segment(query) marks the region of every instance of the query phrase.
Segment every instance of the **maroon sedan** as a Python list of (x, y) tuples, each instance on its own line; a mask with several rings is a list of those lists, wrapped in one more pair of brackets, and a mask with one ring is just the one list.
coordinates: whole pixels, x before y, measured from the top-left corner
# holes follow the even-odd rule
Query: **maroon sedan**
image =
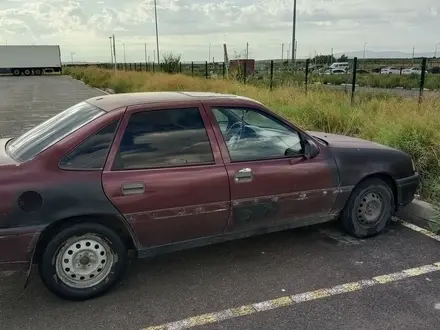
[(162, 253), (334, 220), (338, 220), (346, 231), (357, 237), (368, 237), (381, 233), (395, 211), (412, 201), (420, 181), (409, 155), (401, 151), (361, 139), (315, 132), (306, 132), (272, 112), (259, 102), (240, 96), (210, 93), (186, 92), (156, 92), (111, 95), (92, 98), (69, 108), (17, 138), (0, 140), (0, 267), (6, 269), (29, 268), (36, 263), (44, 283), (54, 293), (66, 299), (81, 300), (96, 296), (108, 290), (120, 277), (126, 267), (128, 250), (134, 250), (138, 257), (148, 257)]

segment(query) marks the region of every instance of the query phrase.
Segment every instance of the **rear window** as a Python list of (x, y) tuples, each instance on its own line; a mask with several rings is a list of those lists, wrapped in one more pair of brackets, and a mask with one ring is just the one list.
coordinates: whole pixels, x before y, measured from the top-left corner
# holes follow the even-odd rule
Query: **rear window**
[(13, 158), (20, 161), (28, 161), (49, 147), (88, 123), (106, 113), (103, 110), (87, 102), (81, 102), (65, 110), (33, 128), (22, 135), (10, 141), (6, 147), (6, 152)]

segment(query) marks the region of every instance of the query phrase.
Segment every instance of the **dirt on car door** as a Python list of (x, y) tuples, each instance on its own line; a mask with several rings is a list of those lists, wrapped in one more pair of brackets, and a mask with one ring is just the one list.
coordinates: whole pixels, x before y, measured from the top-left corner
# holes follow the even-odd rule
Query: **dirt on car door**
[[(303, 224), (324, 222), (332, 218), (330, 212), (334, 203), (338, 186), (337, 170), (333, 158), (324, 146), (316, 158), (308, 159), (302, 155), (298, 134), (295, 129), (260, 109), (241, 106), (238, 102), (233, 106), (215, 102), (205, 105), (220, 147), (227, 170), (231, 192), (231, 199), (232, 217), (228, 231), (238, 231), (261, 227), (283, 225), (295, 222)], [(239, 135), (231, 131), (240, 120), (245, 123)], [(286, 156), (284, 152), (288, 148), (294, 148), (292, 156)], [(231, 119), (235, 124), (231, 125)]]
[(113, 203), (128, 220), (137, 235), (141, 248), (159, 246), (222, 234), (226, 229), (228, 223), (230, 208), (230, 197), (228, 176), (220, 155), (218, 146), (205, 112), (198, 102), (177, 104), (168, 107), (160, 106), (145, 108), (128, 109), (122, 122), (103, 173), (103, 183), (106, 194)]

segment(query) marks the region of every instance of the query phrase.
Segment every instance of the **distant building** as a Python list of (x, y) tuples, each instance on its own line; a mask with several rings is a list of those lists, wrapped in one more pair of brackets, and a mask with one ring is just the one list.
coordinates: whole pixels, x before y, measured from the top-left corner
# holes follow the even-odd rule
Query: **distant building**
[(231, 72), (236, 71), (243, 72), (246, 67), (246, 75), (248, 76), (253, 74), (255, 70), (255, 60), (253, 59), (238, 59), (236, 60), (230, 60), (229, 65), (229, 69)]

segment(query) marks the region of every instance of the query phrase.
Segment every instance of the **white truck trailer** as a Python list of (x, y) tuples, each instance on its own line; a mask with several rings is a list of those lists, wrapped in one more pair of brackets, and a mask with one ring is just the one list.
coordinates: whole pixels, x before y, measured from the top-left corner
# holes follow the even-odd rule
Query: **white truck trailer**
[(7, 73), (11, 73), (16, 76), (19, 76), (23, 74), (26, 76), (35, 75), (41, 75), (45, 72), (62, 72), (61, 56), (59, 45), (0, 45), (0, 72)]

